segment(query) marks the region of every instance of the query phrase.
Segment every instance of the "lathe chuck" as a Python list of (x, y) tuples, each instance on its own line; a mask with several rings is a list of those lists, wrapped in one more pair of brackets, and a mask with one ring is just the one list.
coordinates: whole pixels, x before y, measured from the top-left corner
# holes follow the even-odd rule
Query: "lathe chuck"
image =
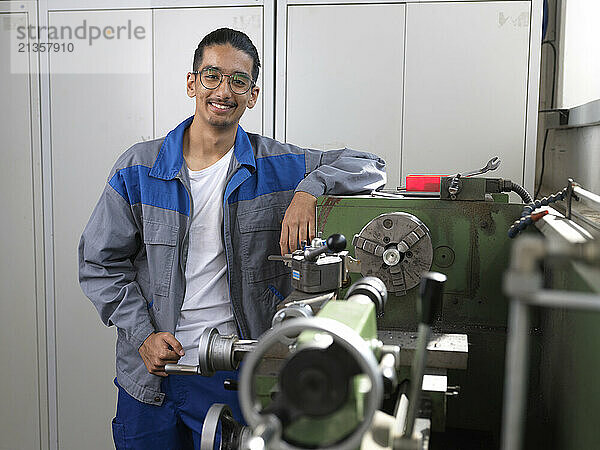
[(433, 249), (429, 229), (416, 216), (401, 212), (394, 212), (380, 215), (369, 222), (353, 239), (353, 244), (355, 248), (355, 257), (361, 261), (361, 275), (366, 276), (376, 276), (384, 282), (389, 292), (396, 295), (405, 295), (408, 290), (419, 284), (422, 273), (428, 271), (431, 267), (433, 256)]

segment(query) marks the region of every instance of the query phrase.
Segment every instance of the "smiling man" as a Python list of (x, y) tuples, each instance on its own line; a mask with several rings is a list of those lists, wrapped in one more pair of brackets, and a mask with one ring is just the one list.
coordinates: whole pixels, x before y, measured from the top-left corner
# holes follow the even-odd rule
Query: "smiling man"
[(247, 108), (255, 107), (260, 90), (256, 84), (260, 66), (257, 50), (245, 33), (223, 28), (206, 35), (194, 53), (193, 69), (187, 76), (187, 95), (195, 100), (195, 113), (163, 138), (134, 145), (118, 159), (109, 176), (108, 182), (83, 234), (79, 246), (79, 273), (82, 289), (95, 305), (104, 324), (117, 326), (116, 362), (118, 394), (117, 413), (112, 424), (116, 448), (139, 449), (199, 448), (201, 428), (207, 410), (213, 402), (229, 403), (237, 419), (242, 420), (235, 392), (223, 389), (224, 379), (236, 377), (237, 373), (218, 373), (212, 377), (166, 375), (165, 363), (197, 364), (199, 335), (208, 327), (216, 327), (221, 334), (237, 333), (244, 338), (258, 338), (269, 326), (277, 304), (291, 291), (289, 272), (281, 262), (267, 261), (270, 254), (292, 252), (301, 241), (314, 238), (316, 197), (323, 194), (345, 194), (368, 192), (385, 184), (384, 162), (374, 155), (346, 149), (325, 152), (297, 147), (243, 131), (238, 122)]

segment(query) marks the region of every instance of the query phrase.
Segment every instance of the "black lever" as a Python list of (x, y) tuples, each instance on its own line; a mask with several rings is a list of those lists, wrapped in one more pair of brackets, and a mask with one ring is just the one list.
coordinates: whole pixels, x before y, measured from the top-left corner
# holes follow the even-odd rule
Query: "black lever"
[(344, 235), (340, 234), (333, 234), (328, 237), (326, 241), (326, 245), (319, 247), (306, 249), (304, 252), (304, 256), (305, 260), (312, 262), (316, 261), (318, 256), (328, 251), (335, 252), (339, 252), (343, 251), (346, 247), (346, 239)]
[(427, 347), (431, 333), (431, 326), (442, 301), (442, 296), (444, 284), (447, 278), (446, 275), (435, 272), (427, 272), (422, 275), (420, 287), (420, 298), (417, 303), (417, 313), (419, 322), (417, 347), (414, 356), (411, 374), (409, 403), (404, 432), (406, 438), (411, 440), (420, 402), (421, 392), (427, 357)]
[(441, 306), (443, 289), (447, 277), (443, 274), (435, 272), (427, 272), (422, 275), (420, 286), (420, 300), (417, 304), (417, 311), (419, 323), (422, 323), (430, 326), (432, 325), (436, 314)]

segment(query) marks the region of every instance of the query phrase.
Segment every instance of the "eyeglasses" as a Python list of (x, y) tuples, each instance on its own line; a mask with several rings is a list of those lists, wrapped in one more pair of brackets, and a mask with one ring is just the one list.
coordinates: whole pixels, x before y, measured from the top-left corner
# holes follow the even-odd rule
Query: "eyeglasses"
[(209, 67), (201, 70), (200, 72), (196, 71), (190, 72), (194, 74), (200, 74), (200, 81), (203, 87), (207, 89), (213, 90), (219, 87), (224, 77), (229, 77), (229, 86), (232, 92), (239, 95), (247, 93), (254, 84), (250, 77), (244, 73), (238, 72), (230, 74), (223, 74), (219, 69)]

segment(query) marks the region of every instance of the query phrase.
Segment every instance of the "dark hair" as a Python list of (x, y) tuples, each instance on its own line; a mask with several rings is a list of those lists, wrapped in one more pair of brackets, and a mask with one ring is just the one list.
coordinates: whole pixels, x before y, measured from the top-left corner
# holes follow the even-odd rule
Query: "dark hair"
[(252, 78), (255, 83), (258, 78), (260, 63), (258, 52), (256, 48), (248, 36), (243, 32), (227, 28), (220, 28), (208, 34), (202, 39), (194, 53), (193, 67), (193, 71), (198, 71), (203, 58), (204, 49), (209, 46), (230, 44), (233, 47), (246, 53), (253, 59)]

